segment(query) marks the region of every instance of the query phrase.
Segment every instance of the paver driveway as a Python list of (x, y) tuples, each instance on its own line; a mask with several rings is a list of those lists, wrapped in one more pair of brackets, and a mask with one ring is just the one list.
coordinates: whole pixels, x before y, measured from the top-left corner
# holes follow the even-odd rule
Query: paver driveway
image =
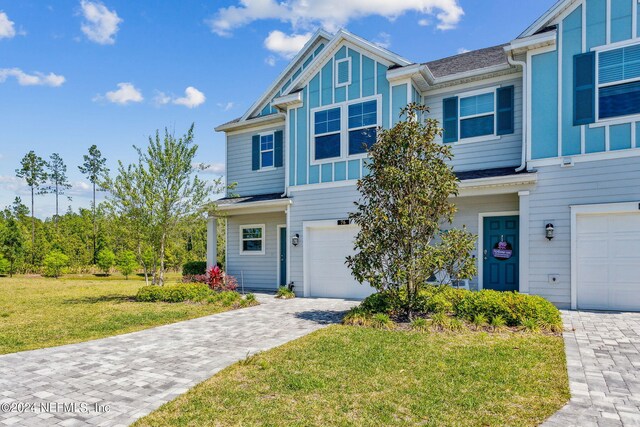
[[(66, 426), (94, 425), (105, 426), (127, 425), (181, 394), (225, 367), (255, 352), (272, 348), (302, 336), (340, 319), (340, 314), (357, 303), (352, 301), (321, 299), (276, 300), (272, 296), (262, 295), (260, 306), (227, 312), (132, 333), (88, 342), (0, 356), (0, 425), (35, 426), (51, 425)], [(35, 404), (25, 408), (18, 405)]]
[(565, 327), (564, 336), (571, 393), (571, 400), (567, 405), (549, 419), (544, 425), (550, 427), (587, 426), (640, 426), (640, 313), (618, 313), (596, 312), (564, 311), (563, 316)]

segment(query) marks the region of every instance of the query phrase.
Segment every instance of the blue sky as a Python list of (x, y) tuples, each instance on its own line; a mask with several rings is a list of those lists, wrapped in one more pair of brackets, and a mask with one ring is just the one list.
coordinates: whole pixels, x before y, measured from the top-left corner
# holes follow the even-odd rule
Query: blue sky
[[(28, 190), (14, 175), (21, 158), (30, 149), (45, 158), (58, 151), (69, 166), (74, 208), (88, 205), (89, 187), (77, 168), (89, 146), (95, 143), (107, 158), (112, 171), (118, 161), (129, 162), (135, 159), (133, 144), (144, 145), (154, 130), (168, 127), (180, 135), (194, 121), (199, 149), (198, 161), (212, 165), (208, 177), (223, 173), (224, 135), (213, 132), (215, 126), (243, 114), (279, 74), (300, 45), (319, 27), (332, 31), (343, 27), (418, 63), (510, 41), (550, 7), (556, 0), (519, 1), (509, 0), (331, 0), (316, 1), (292, 0), (184, 0), (172, 2), (157, 0), (55, 0), (0, 0), (0, 207), (8, 205), (17, 194), (28, 204)], [(53, 213), (54, 196), (39, 196), (36, 201), (36, 214), (41, 217)]]

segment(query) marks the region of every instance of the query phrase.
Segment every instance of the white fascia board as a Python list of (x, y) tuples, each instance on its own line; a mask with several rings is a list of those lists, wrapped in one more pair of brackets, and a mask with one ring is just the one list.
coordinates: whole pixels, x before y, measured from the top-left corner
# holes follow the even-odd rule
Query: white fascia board
[(426, 70), (426, 65), (420, 64), (413, 64), (408, 66), (388, 70), (386, 74), (387, 78), (390, 82), (394, 82), (400, 80), (404, 80), (410, 78), (421, 78), (427, 83), (426, 79), (423, 74), (424, 70)]
[(318, 72), (327, 59), (334, 55), (334, 50), (341, 42), (346, 41), (361, 49), (369, 52), (373, 55), (381, 58), (387, 61), (391, 64), (397, 64), (401, 66), (407, 66), (414, 63), (404, 58), (374, 44), (341, 28), (336, 34), (325, 46), (323, 50), (312, 61), (296, 80), (293, 81), (283, 96), (285, 96), (300, 89), (306, 81), (310, 79), (314, 74)]
[(241, 120), (237, 122), (222, 125), (213, 129), (217, 132), (226, 132), (233, 131), (246, 128), (250, 128), (258, 126), (266, 125), (285, 121), (286, 117), (285, 113), (277, 113), (264, 116), (256, 117), (258, 118), (243, 121)]
[(293, 201), (290, 199), (285, 199), (283, 200), (273, 200), (232, 204), (227, 205), (223, 204), (217, 205), (217, 211), (229, 214), (263, 213), (284, 211), (288, 206), (292, 205)]
[(522, 33), (518, 38), (523, 38), (528, 37), (534, 34), (544, 27), (574, 3), (581, 0), (558, 0), (558, 2), (551, 7), (548, 11), (539, 18)]
[(525, 184), (535, 184), (537, 181), (537, 173), (527, 173), (525, 174), (516, 174), (507, 176), (480, 178), (461, 181), (459, 185), (459, 190), (468, 190), (488, 187), (507, 186), (511, 186)]
[(271, 102), (271, 105), (276, 108), (278, 108), (285, 111), (288, 107), (301, 106), (303, 101), (302, 100), (302, 91), (297, 91), (299, 92), (292, 93), (288, 95), (278, 97)]
[(545, 32), (546, 33), (537, 34), (527, 37), (513, 40), (510, 44), (504, 47), (505, 52), (519, 53), (527, 50), (536, 49), (542, 47), (555, 45), (557, 41), (557, 28), (556, 30)]
[(333, 35), (321, 29), (316, 32), (300, 51), (290, 62), (283, 72), (277, 77), (269, 88), (264, 93), (247, 111), (242, 117), (241, 121), (247, 120), (254, 111), (269, 98), (269, 97), (277, 88), (287, 74), (291, 72), (297, 63), (309, 52), (310, 48), (314, 45), (321, 39), (325, 39), (328, 41), (332, 39)]

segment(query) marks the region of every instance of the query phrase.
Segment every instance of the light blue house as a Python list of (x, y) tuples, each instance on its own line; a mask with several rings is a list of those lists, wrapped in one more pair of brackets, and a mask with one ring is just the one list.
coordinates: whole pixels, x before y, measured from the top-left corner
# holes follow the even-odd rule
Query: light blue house
[[(461, 181), (455, 226), (465, 225), (478, 236), (477, 257), (479, 274), (467, 284), (472, 289), (514, 290), (544, 296), (562, 308), (640, 310), (640, 40), (638, 0), (562, 0), (512, 42), (427, 63), (414, 63), (343, 30), (334, 35), (319, 31), (245, 115), (216, 129), (226, 133), (227, 181), (236, 183), (239, 197), (222, 199), (217, 203), (227, 223), (227, 271), (252, 288), (275, 289), (278, 285), (291, 284), (299, 296), (343, 297), (362, 298), (372, 290), (355, 282), (343, 261), (353, 250), (352, 241), (357, 229), (346, 220), (357, 198), (356, 181), (367, 172), (367, 154), (362, 147), (375, 141), (377, 126), (390, 127), (399, 119), (400, 108), (413, 101), (426, 104), (445, 129), (441, 143), (451, 145), (455, 154), (453, 166)], [(215, 259), (215, 218), (209, 220), (209, 263)]]

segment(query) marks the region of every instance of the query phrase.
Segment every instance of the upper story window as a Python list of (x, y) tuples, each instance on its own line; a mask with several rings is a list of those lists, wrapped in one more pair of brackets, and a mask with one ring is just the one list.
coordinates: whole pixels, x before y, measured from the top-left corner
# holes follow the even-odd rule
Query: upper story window
[(265, 227), (263, 223), (259, 225), (246, 225), (240, 226), (240, 254), (246, 254), (261, 255), (265, 253), (264, 238)]
[(460, 138), (462, 139), (490, 135), (494, 135), (495, 107), (495, 92), (493, 92), (462, 98), (460, 100)]
[(600, 52), (598, 56), (598, 97), (599, 119), (605, 119), (636, 114), (640, 114), (640, 45), (634, 45), (612, 50)]
[(312, 161), (317, 162), (329, 159), (336, 159), (345, 157), (366, 155), (369, 148), (375, 143), (377, 135), (376, 129), (379, 124), (380, 114), (378, 110), (379, 106), (379, 95), (374, 98), (363, 101), (339, 104), (339, 106), (312, 111), (313, 124), (312, 145)]
[(274, 134), (268, 134), (260, 136), (260, 151), (261, 167), (262, 169), (272, 167), (274, 166)]
[(378, 123), (377, 114), (377, 101), (374, 100), (365, 102), (348, 105), (349, 148), (349, 155), (366, 153), (371, 146), (375, 143), (377, 134), (376, 129)]
[(346, 86), (351, 84), (351, 58), (347, 58), (336, 61), (335, 66), (335, 86), (337, 87)]
[(314, 112), (315, 155), (315, 159), (319, 160), (337, 157), (341, 157), (341, 109), (340, 107)]

